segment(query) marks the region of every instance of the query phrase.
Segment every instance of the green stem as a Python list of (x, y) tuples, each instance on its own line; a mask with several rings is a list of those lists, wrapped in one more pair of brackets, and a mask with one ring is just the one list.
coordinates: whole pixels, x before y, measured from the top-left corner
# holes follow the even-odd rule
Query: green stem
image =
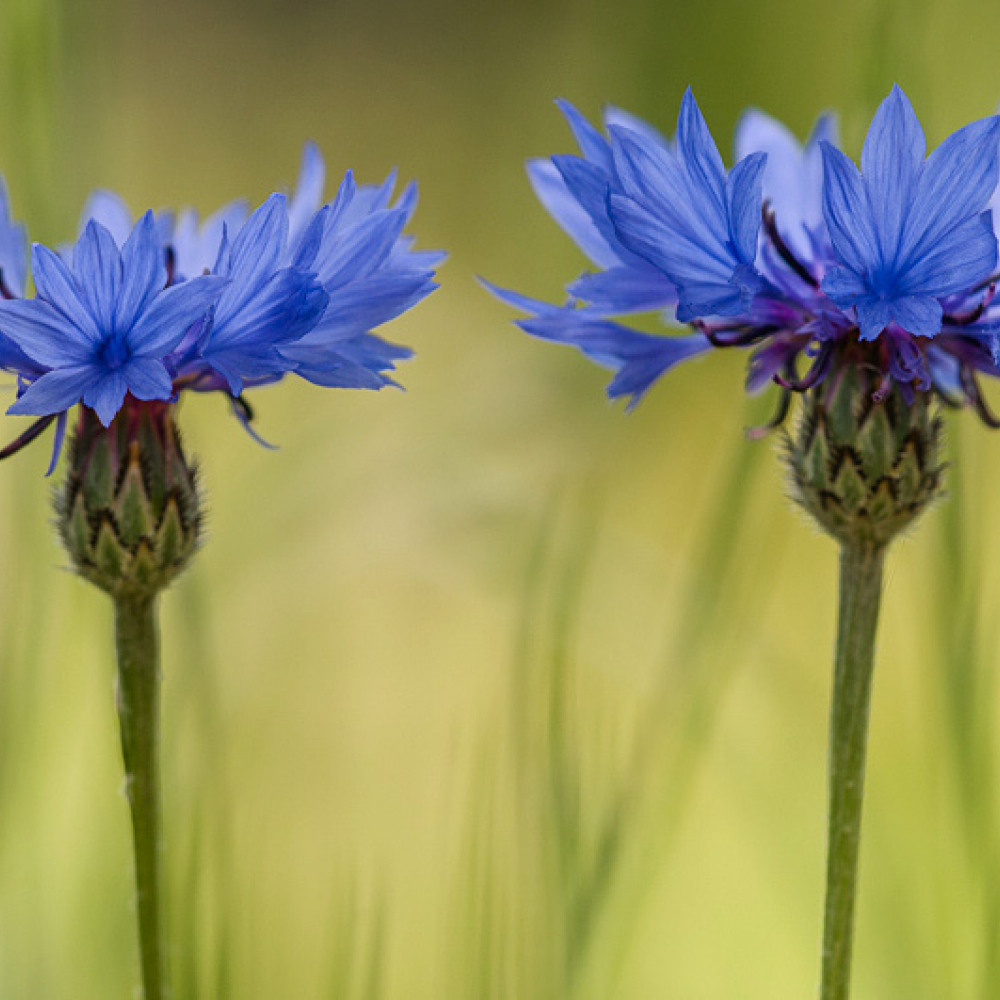
[(114, 596), (118, 671), (118, 708), (127, 791), (131, 814), (135, 862), (137, 911), (144, 1000), (159, 1000), (168, 994), (164, 943), (160, 919), (160, 858), (162, 850), (158, 773), (159, 653), (155, 597), (128, 593)]
[(852, 947), (872, 670), (881, 591), (885, 548), (879, 545), (844, 542), (841, 553), (840, 600), (833, 697), (830, 724), (829, 769), (829, 814), (826, 897), (822, 971), (821, 1000), (845, 1000), (849, 996)]

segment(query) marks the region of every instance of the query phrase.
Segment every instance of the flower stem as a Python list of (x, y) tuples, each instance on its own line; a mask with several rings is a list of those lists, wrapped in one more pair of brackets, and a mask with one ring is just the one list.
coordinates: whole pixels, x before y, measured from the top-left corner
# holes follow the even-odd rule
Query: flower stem
[(159, 728), (159, 648), (156, 618), (156, 597), (147, 594), (119, 593), (114, 596), (118, 674), (118, 708), (127, 792), (131, 814), (135, 862), (137, 913), (144, 1000), (160, 1000), (168, 994), (164, 945), (160, 920), (160, 858), (162, 850), (160, 815), (158, 762)]
[(833, 697), (830, 724), (829, 769), (829, 815), (826, 898), (822, 969), (821, 1000), (845, 1000), (849, 997), (853, 933), (870, 698), (875, 640), (881, 593), (885, 546), (861, 542), (844, 542), (841, 552), (839, 613)]

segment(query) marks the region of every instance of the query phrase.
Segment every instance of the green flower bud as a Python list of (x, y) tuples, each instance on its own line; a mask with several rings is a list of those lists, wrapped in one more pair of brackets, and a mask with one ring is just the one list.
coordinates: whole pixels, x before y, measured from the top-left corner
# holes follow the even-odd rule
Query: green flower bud
[(877, 374), (860, 366), (846, 365), (805, 394), (803, 411), (794, 437), (786, 436), (786, 459), (790, 470), (793, 497), (815, 520), (821, 528), (841, 542), (883, 546), (912, 523), (942, 492), (943, 468), (941, 457), (942, 422), (928, 393), (916, 392), (908, 403), (897, 386), (881, 392)]
[(80, 407), (80, 421), (71, 443), (67, 479), (54, 498), (60, 538), (80, 575), (112, 595), (153, 596), (165, 587), (185, 568), (199, 543), (202, 518), (196, 471), (183, 452), (172, 405), (162, 401), (142, 402), (129, 398), (108, 429), (103, 426), (90, 408)]

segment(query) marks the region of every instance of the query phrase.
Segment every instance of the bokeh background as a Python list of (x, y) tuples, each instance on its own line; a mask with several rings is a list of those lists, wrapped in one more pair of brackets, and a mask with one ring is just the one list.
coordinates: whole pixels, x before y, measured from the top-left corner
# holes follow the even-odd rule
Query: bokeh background
[[(422, 187), (414, 229), (423, 247), (449, 250), (441, 291), (386, 332), (419, 352), (402, 373), (407, 392), (328, 392), (293, 383), (256, 394), (260, 430), (282, 448), (271, 454), (252, 444), (216, 399), (187, 401), (181, 418), (209, 493), (211, 538), (194, 567), (164, 598), (164, 763), (175, 996), (185, 998), (796, 1000), (816, 993), (823, 871), (826, 721), (834, 615), (836, 551), (788, 505), (775, 440), (747, 443), (742, 430), (767, 414), (771, 400), (744, 401), (741, 355), (720, 355), (673, 373), (629, 416), (604, 400), (605, 375), (571, 352), (525, 338), (474, 281), (476, 274), (551, 299), (586, 263), (532, 198), (522, 161), (572, 147), (552, 98), (565, 95), (593, 116), (609, 100), (670, 128), (685, 86), (692, 84), (724, 151), (741, 108), (758, 104), (804, 134), (821, 109), (840, 109), (845, 145), (856, 154), (868, 118), (895, 79), (910, 93), (933, 144), (1000, 99), (996, 6), (983, 0), (835, 4), (560, 0), (373, 2), (4, 0), (0, 13), (0, 162), (16, 212), (39, 240), (70, 238), (87, 191), (109, 185), (136, 208), (189, 204), (206, 211), (238, 194), (258, 200), (294, 181), (303, 140), (320, 143), (334, 184), (348, 166), (372, 183), (394, 166)], [(997, 582), (1000, 440), (966, 413), (950, 418), (951, 494), (892, 555), (878, 656), (856, 966), (858, 1000), (995, 998), (1000, 975), (1000, 864)], [(109, 606), (69, 574), (50, 530), (44, 445), (0, 468), (0, 997), (29, 1000), (129, 997), (137, 978), (127, 814), (117, 742)]]

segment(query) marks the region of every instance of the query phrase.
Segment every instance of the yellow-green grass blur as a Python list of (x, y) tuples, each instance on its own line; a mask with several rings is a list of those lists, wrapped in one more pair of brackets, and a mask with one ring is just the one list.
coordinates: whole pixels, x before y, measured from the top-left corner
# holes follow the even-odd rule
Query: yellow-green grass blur
[[(787, 502), (776, 441), (746, 442), (742, 429), (768, 415), (770, 399), (743, 400), (741, 355), (718, 355), (674, 372), (629, 416), (603, 398), (604, 374), (574, 353), (524, 337), (475, 281), (476, 274), (550, 300), (586, 262), (533, 199), (522, 161), (571, 148), (553, 97), (567, 96), (592, 116), (609, 100), (669, 128), (686, 85), (692, 84), (723, 150), (742, 107), (758, 104), (804, 134), (821, 109), (840, 109), (846, 146), (857, 153), (867, 118), (895, 79), (909, 92), (933, 143), (1000, 99), (997, 7), (980, 0), (805, 5), (787, 0), (472, 3), (183, 0), (171, 4), (8, 0), (0, 8), (0, 159), (15, 209), (38, 239), (68, 239), (87, 191), (98, 185), (121, 191), (134, 208), (190, 204), (205, 211), (238, 194), (258, 199), (294, 180), (302, 140), (318, 141), (334, 184), (348, 166), (372, 183), (394, 166), (420, 182), (419, 245), (451, 252), (436, 295), (385, 332), (419, 352), (401, 371), (405, 392), (330, 392), (293, 382), (255, 394), (260, 429), (281, 451), (260, 450), (214, 398), (185, 400), (181, 420), (209, 496), (209, 539), (194, 568), (164, 597), (164, 775), (174, 995), (187, 998), (494, 1000), (799, 1000), (816, 992), (823, 873), (826, 725), (834, 619), (836, 552)], [(858, 1000), (989, 1000), (1000, 982), (1000, 832), (998, 774), (1000, 439), (967, 414), (950, 415), (951, 493), (892, 554), (877, 663), (856, 966)], [(44, 445), (0, 466), (0, 997), (20, 1000), (113, 1000), (138, 982), (127, 819), (113, 702), (110, 610), (105, 598), (69, 575), (50, 528)]]

